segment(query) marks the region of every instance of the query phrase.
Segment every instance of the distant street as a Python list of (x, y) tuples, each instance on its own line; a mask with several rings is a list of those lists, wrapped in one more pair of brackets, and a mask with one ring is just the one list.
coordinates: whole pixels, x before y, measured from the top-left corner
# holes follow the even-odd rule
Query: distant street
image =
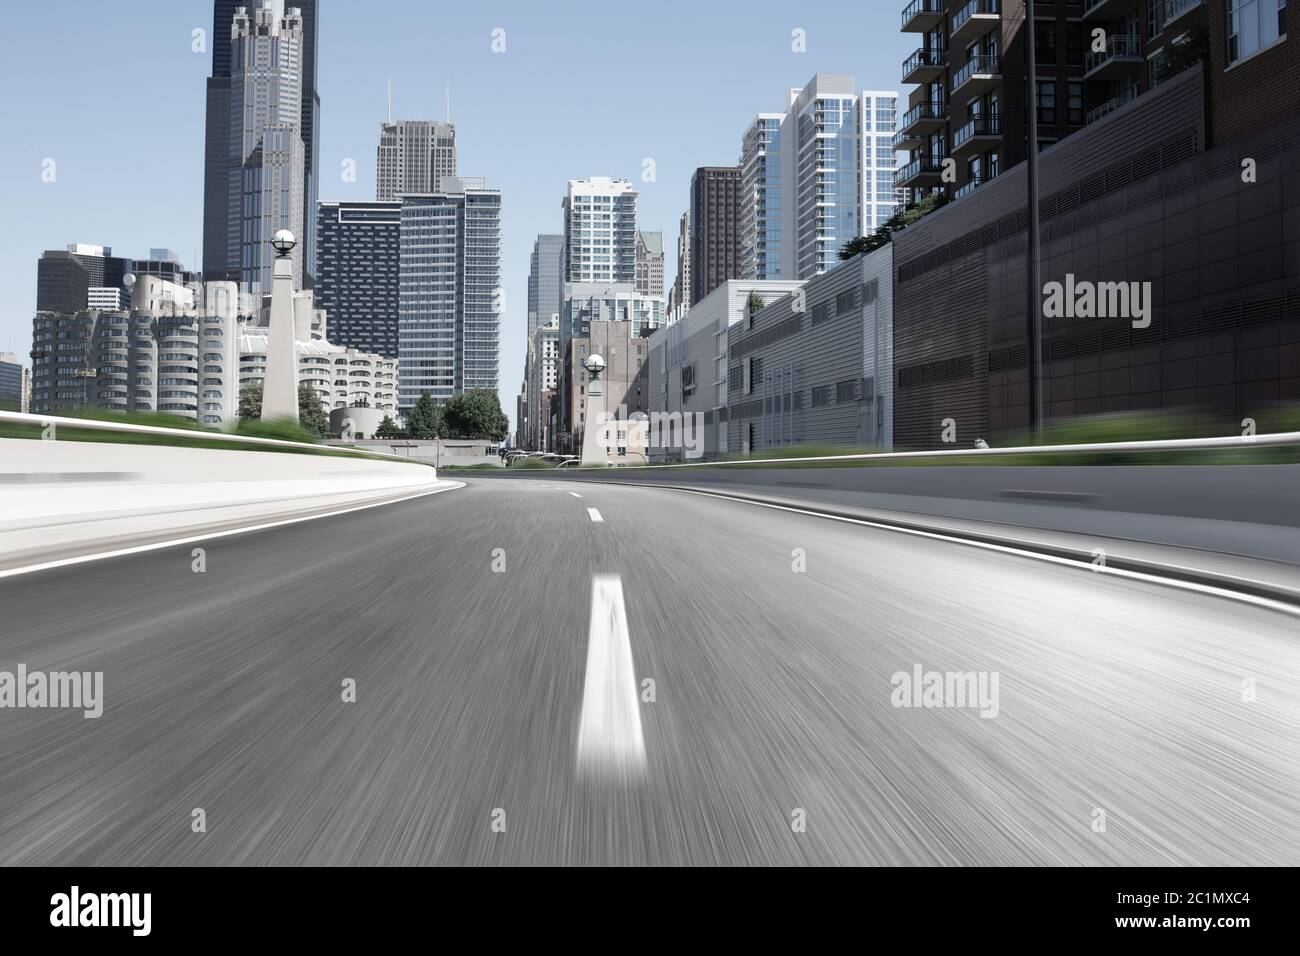
[[(0, 864), (1300, 864), (1300, 649), (1295, 618), (1245, 605), (962, 546), (675, 491), (583, 482), (463, 477), (467, 487), (393, 505), (208, 542), (205, 573), (192, 571), (189, 545), (0, 580), (0, 669), (103, 671), (105, 703), (99, 720), (71, 710), (0, 709)], [(891, 675), (928, 671), (997, 674), (996, 716), (974, 707), (894, 707)], [(207, 832), (193, 833), (194, 810), (202, 809)], [(356, 703), (343, 701), (345, 681), (355, 681)]]

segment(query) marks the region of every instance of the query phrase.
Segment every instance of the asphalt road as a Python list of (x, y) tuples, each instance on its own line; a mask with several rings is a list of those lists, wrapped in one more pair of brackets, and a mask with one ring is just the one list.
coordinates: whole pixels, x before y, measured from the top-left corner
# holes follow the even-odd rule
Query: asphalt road
[[(0, 580), (0, 669), (103, 671), (104, 712), (97, 720), (68, 709), (0, 709), (0, 864), (1300, 864), (1300, 632), (1296, 618), (1226, 600), (937, 541), (663, 489), (470, 477), (466, 488), (403, 503), (209, 542), (204, 573), (192, 571), (191, 545)], [(897, 707), (893, 675), (921, 670), (997, 675), (997, 707)], [(355, 680), (356, 702), (344, 702), (344, 681)], [(200, 807), (207, 832), (193, 832)]]

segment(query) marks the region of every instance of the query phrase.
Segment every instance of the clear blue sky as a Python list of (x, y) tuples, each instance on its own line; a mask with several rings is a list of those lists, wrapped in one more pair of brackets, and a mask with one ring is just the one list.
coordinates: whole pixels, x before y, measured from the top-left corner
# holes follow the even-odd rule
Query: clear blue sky
[[(821, 0), (805, 6), (761, 0), (709, 0), (592, 4), (537, 2), (446, 4), (420, 0), (322, 0), (318, 78), (321, 97), (320, 199), (373, 199), (377, 125), (384, 117), (387, 79), (391, 74), (395, 116), (443, 118), (445, 82), (450, 79), (461, 175), (481, 176), (503, 191), (503, 277), (506, 295), (501, 340), (502, 407), (511, 415), (522, 372), (528, 264), (533, 239), (539, 232), (561, 232), (560, 205), (566, 179), (602, 174), (632, 179), (639, 187), (638, 225), (665, 233), (667, 283), (676, 275), (675, 237), (694, 167), (737, 162), (742, 131), (757, 112), (781, 110), (788, 87), (801, 86), (816, 72), (853, 72), (861, 89), (899, 90), (900, 64), (917, 40), (898, 32), (903, 0)], [(191, 31), (211, 28), (211, 3), (203, 0), (45, 0), (6, 6), (6, 55), (0, 59), (0, 123), (7, 145), (0, 153), (0, 351), (28, 352), (39, 252), (75, 241), (108, 245), (119, 255), (143, 257), (151, 246), (173, 248), (193, 269), (201, 243), (205, 80), (212, 55), (191, 52)], [(657, 182), (640, 182), (645, 157), (656, 160)], [(341, 163), (356, 159), (357, 182), (342, 182)], [(791, 31), (806, 31), (806, 53), (791, 51)], [(492, 53), (492, 30), (505, 29), (506, 51)], [(56, 182), (41, 182), (42, 161), (56, 161)]]

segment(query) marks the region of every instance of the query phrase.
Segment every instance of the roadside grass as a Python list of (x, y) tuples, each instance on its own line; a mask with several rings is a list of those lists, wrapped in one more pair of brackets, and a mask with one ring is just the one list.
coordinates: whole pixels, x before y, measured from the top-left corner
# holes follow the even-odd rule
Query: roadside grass
[[(54, 431), (54, 440), (111, 444), (129, 444), (248, 451), (386, 460), (362, 450), (338, 446), (324, 447), (320, 437), (290, 421), (242, 421), (232, 433), (201, 428), (192, 420), (180, 416), (154, 412), (122, 413), (91, 409), (62, 411), (56, 417), (164, 428), (189, 432), (193, 435), (159, 434), (109, 431), (59, 424)], [(40, 440), (45, 432), (41, 425), (0, 421), (0, 438)], [(315, 446), (314, 448), (251, 444), (232, 441), (230, 436), (264, 438)]]

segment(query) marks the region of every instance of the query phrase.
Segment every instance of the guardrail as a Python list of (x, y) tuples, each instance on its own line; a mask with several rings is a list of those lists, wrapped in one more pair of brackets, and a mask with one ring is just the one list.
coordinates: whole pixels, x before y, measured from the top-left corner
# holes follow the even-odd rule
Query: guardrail
[(301, 452), (390, 460), (433, 467), (432, 463), (404, 456), (351, 448), (233, 434), (223, 432), (142, 425), (128, 423), (0, 411), (0, 423), (24, 424), (44, 428), (52, 424), (57, 428), (64, 428), (181, 438), (191, 441), (207, 441), (240, 445), (283, 448)]
[(1235, 449), (1300, 445), (1300, 431), (1268, 434), (1221, 436), (1205, 438), (1071, 444), (1049, 444), (1022, 446), (830, 455), (765, 459), (737, 459), (703, 462), (687, 462), (667, 464), (622, 466), (618, 471), (738, 466), (767, 464), (774, 465), (827, 462), (916, 460), (940, 458), (969, 459), (1051, 453), (1137, 453)]

